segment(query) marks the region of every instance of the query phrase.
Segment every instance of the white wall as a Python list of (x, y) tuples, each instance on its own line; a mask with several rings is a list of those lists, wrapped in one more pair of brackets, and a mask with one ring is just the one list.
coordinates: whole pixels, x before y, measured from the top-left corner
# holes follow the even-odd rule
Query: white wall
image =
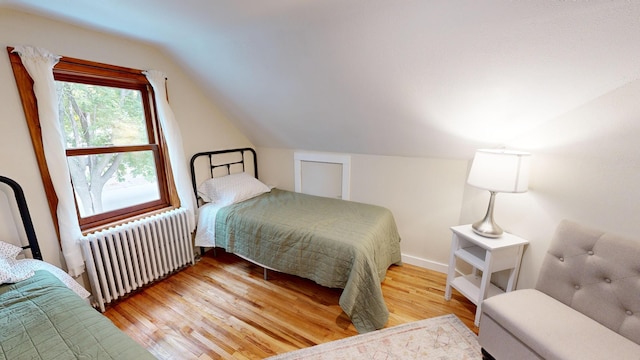
[[(180, 126), (187, 158), (199, 151), (235, 147), (249, 146), (250, 142), (229, 122), (196, 85), (175, 63), (160, 50), (150, 45), (81, 28), (16, 11), (0, 8), (0, 44), (4, 48), (21, 44), (31, 45), (45, 48), (56, 54), (140, 69), (156, 69), (165, 72), (169, 78), (168, 87), (170, 102)], [(0, 142), (0, 173), (17, 181), (24, 189), (45, 260), (58, 266), (63, 265), (55, 232), (48, 208), (44, 191), (8, 56), (0, 54)], [(2, 220), (0, 227), (11, 226)], [(4, 229), (0, 234), (13, 233)]]
[[(529, 239), (531, 243), (525, 253), (519, 287), (534, 286), (541, 261), (555, 227), (561, 218), (568, 218), (621, 234), (634, 236), (640, 232), (640, 222), (636, 221), (640, 203), (640, 161), (638, 141), (640, 135), (640, 82), (634, 81), (578, 108), (507, 144), (511, 148), (530, 151), (534, 154), (530, 192), (523, 194), (498, 194), (495, 218), (506, 230)], [(352, 199), (386, 206), (394, 212), (402, 238), (402, 249), (406, 261), (441, 270), (447, 261), (450, 239), (449, 226), (477, 221), (486, 209), (488, 194), (465, 185), (468, 160), (458, 160), (394, 157), (352, 154)], [(153, 46), (80, 28), (11, 10), (0, 9), (0, 43), (4, 46), (27, 44), (44, 47), (58, 54), (143, 69), (154, 68), (167, 72), (170, 100), (181, 127), (187, 156), (198, 151), (246, 146), (250, 143), (221, 113), (171, 58)], [(46, 260), (59, 266), (61, 261), (40, 178), (8, 58), (0, 55), (0, 173), (23, 184)], [(266, 182), (287, 189), (293, 189), (293, 149), (258, 148), (261, 177)]]
[[(351, 200), (385, 206), (393, 212), (402, 239), (401, 246), (403, 261), (443, 272), (446, 272), (451, 235), (449, 227), (458, 224), (460, 214), (468, 161), (462, 160), (451, 160), (372, 155), (351, 154)], [(266, 183), (292, 192), (294, 188), (293, 158), (294, 150), (284, 149), (258, 148), (259, 169), (260, 179)]]
[[(636, 80), (563, 115), (512, 141), (506, 147), (533, 152), (530, 191), (520, 194), (497, 194), (495, 220), (506, 230), (529, 240), (530, 244), (525, 251), (518, 285), (519, 289), (534, 287), (538, 272), (556, 226), (563, 219), (570, 219), (607, 231), (640, 239), (640, 223), (637, 218), (640, 213), (640, 107), (640, 80)], [(386, 206), (394, 212), (402, 237), (402, 250), (405, 261), (436, 270), (444, 271), (450, 244), (449, 226), (470, 223), (481, 219), (488, 205), (489, 193), (465, 184), (470, 161), (376, 156), (370, 155), (352, 155), (352, 199)], [(293, 189), (293, 150), (264, 148), (259, 149), (261, 179), (286, 189)]]
[[(539, 269), (556, 226), (561, 219), (569, 219), (601, 229), (640, 240), (640, 223), (637, 218), (640, 213), (640, 123), (640, 81), (636, 80), (559, 117), (513, 142), (515, 148), (532, 151), (532, 174), (529, 193), (520, 194), (499, 194), (496, 201), (495, 220), (506, 230), (528, 239), (530, 244), (524, 255), (518, 288), (534, 287)], [(466, 186), (461, 223), (467, 223), (479, 219), (487, 204), (489, 194)]]

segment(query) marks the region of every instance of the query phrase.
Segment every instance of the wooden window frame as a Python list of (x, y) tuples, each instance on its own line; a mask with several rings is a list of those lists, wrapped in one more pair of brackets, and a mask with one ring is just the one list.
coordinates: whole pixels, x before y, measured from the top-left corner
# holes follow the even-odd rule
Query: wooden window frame
[[(138, 146), (121, 146), (87, 149), (66, 149), (66, 156), (128, 151), (149, 150), (154, 152), (160, 196), (160, 200), (150, 202), (82, 218), (77, 212), (81, 230), (86, 233), (117, 224), (151, 213), (181, 206), (179, 200), (171, 171), (167, 146), (158, 119), (153, 89), (148, 80), (141, 70), (134, 69), (68, 57), (62, 57), (53, 70), (55, 80), (141, 90), (149, 140), (149, 144)], [(47, 197), (49, 207), (56, 230), (59, 236), (57, 213), (58, 198), (54, 189), (44, 154), (44, 150), (36, 100), (33, 90), (33, 82), (22, 62), (19, 55), (12, 52), (13, 47), (7, 47), (9, 56), (25, 115), (38, 165)]]

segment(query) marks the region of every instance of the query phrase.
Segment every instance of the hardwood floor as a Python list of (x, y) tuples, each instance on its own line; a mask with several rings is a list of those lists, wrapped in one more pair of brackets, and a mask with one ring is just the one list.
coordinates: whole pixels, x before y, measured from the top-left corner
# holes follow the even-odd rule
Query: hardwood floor
[[(197, 263), (112, 305), (104, 314), (117, 326), (160, 359), (259, 359), (285, 352), (355, 335), (356, 330), (338, 305), (340, 290), (326, 288), (306, 279), (270, 271), (268, 281), (264, 281), (262, 269), (220, 249), (216, 258), (210, 250)], [(407, 264), (401, 266), (391, 266), (381, 286), (390, 315), (387, 327), (451, 313), (456, 314), (471, 330), (478, 332), (473, 323), (475, 306), (455, 290), (451, 302), (444, 301), (444, 292), (446, 275)]]

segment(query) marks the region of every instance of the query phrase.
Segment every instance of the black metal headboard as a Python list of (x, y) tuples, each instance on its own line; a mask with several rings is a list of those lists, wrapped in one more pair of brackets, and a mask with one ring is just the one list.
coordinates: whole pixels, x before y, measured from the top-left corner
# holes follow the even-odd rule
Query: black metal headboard
[(21, 247), (24, 249), (30, 249), (33, 259), (43, 260), (34, 228), (22, 187), (18, 183), (11, 179), (0, 175), (0, 182), (4, 183), (12, 188), (22, 221), (23, 225), (29, 244), (29, 245)]
[[(199, 200), (197, 189), (198, 185), (197, 183), (195, 161), (201, 157), (207, 157), (208, 159), (209, 177), (213, 178), (215, 169), (220, 168), (226, 168), (227, 174), (231, 174), (231, 166), (241, 166), (244, 172), (246, 169), (246, 152), (251, 153), (253, 157), (253, 172), (255, 177), (258, 178), (258, 174), (257, 159), (255, 150), (251, 148), (238, 148), (236, 149), (232, 149), (202, 152), (194, 154), (191, 158), (190, 167), (192, 184), (195, 197)], [(236, 152), (239, 156), (240, 160), (226, 161), (217, 162), (214, 155), (231, 154)]]

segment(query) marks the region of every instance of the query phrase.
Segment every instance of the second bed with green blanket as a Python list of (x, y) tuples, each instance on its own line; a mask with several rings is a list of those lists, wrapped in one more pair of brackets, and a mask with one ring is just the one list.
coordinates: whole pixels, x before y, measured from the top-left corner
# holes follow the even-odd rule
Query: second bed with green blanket
[(5, 284), (0, 286), (0, 360), (25, 359), (155, 359), (149, 352), (125, 334), (71, 290), (50, 272), (39, 270), (31, 277), (14, 284)]
[(392, 213), (386, 208), (367, 204), (315, 196), (274, 189), (270, 192), (232, 205), (219, 208), (215, 217), (215, 245), (269, 268), (310, 279), (324, 286), (343, 289), (339, 303), (356, 328), (361, 333), (383, 328), (387, 322), (389, 313), (382, 294), (381, 283), (390, 264), (401, 264), (400, 239)]

